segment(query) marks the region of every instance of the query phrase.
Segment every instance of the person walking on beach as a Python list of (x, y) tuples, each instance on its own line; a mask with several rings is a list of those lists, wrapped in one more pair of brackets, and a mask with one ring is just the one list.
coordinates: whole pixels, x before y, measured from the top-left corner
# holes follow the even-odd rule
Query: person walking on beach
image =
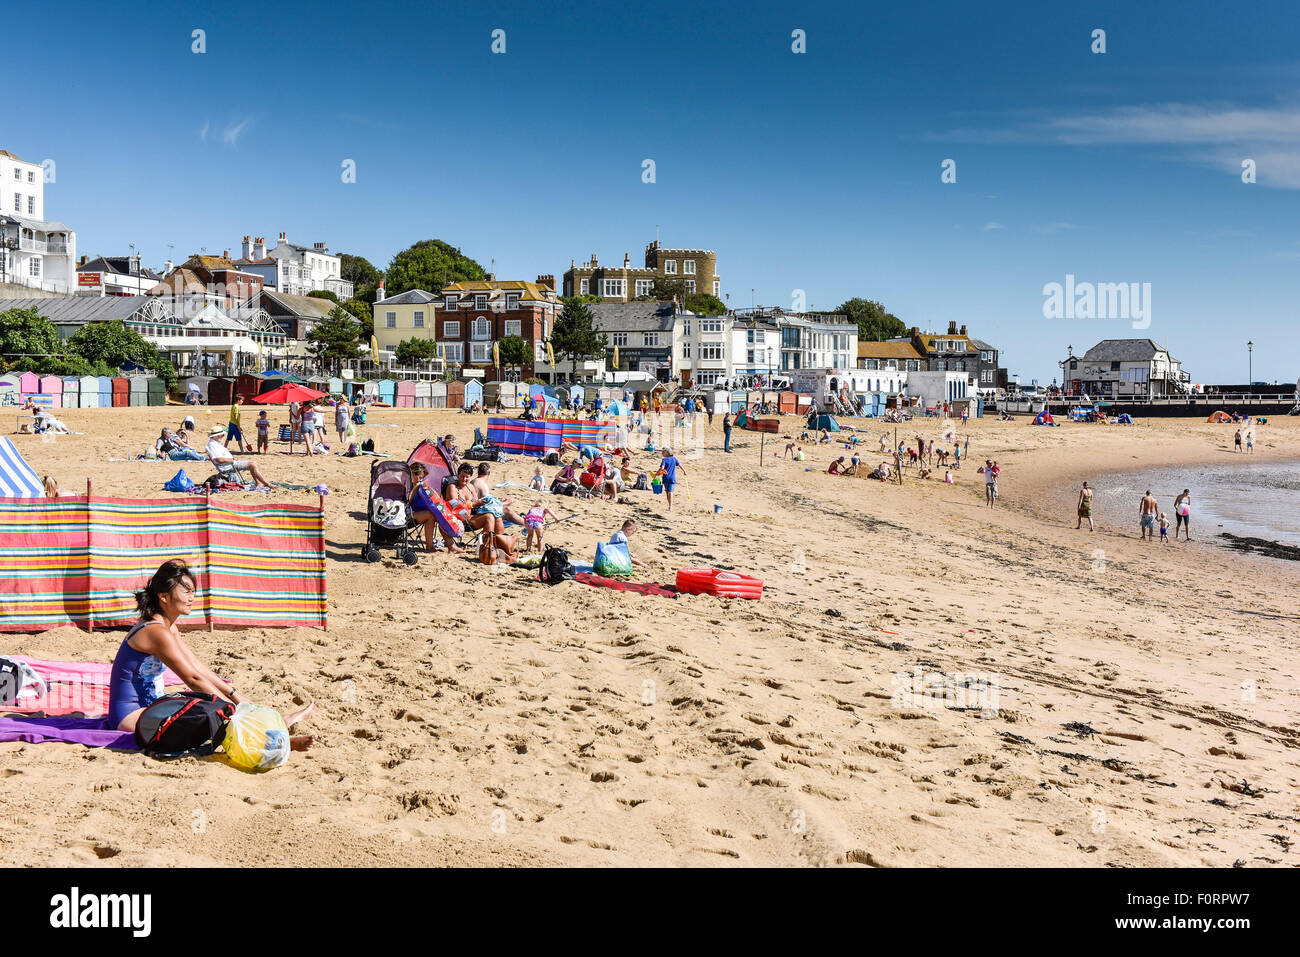
[(1179, 529), (1184, 529), (1185, 540), (1190, 542), (1190, 489), (1186, 489), (1175, 499), (1174, 506), (1176, 521), (1174, 539), (1177, 540)]
[(730, 412), (727, 412), (724, 416), (723, 422), (724, 440), (724, 452), (731, 453), (731, 448), (732, 422)]
[(1083, 483), (1078, 504), (1078, 521), (1075, 528), (1080, 530), (1082, 521), (1085, 517), (1089, 520), (1090, 531), (1095, 531), (1091, 515), (1091, 510), (1093, 498), (1093, 490), (1089, 487), (1089, 483), (1085, 481)]
[(672, 511), (672, 496), (674, 488), (678, 480), (677, 472), (680, 468), (684, 473), (684, 468), (678, 460), (669, 449), (665, 449), (661, 460), (659, 474), (662, 479), (662, 483), (668, 506), (668, 510)]
[(1254, 436), (1253, 429), (1248, 428), (1245, 436), (1246, 442), (1246, 450), (1248, 454), (1253, 454), (1254, 440), (1253, 442)]
[(1242, 433), (1241, 429), (1237, 429), (1235, 434), (1234, 443), (1234, 451), (1239, 454), (1242, 450)]
[(994, 463), (990, 460), (986, 460), (986, 464), (983, 470), (985, 475), (986, 495), (986, 502), (991, 509), (995, 507), (995, 501), (998, 496), (997, 481), (997, 469)]
[(1147, 490), (1140, 503), (1140, 538), (1150, 541), (1154, 538), (1154, 531), (1158, 510), (1158, 504), (1151, 491)]

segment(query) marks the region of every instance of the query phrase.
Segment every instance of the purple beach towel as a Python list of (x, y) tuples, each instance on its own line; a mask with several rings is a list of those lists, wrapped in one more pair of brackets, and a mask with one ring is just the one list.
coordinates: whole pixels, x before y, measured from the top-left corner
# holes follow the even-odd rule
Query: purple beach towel
[(90, 747), (103, 747), (127, 750), (139, 750), (133, 733), (120, 731), (110, 726), (106, 718), (47, 717), (43, 718), (25, 717), (0, 718), (0, 742), (22, 742), (31, 743), (62, 742), (80, 744)]

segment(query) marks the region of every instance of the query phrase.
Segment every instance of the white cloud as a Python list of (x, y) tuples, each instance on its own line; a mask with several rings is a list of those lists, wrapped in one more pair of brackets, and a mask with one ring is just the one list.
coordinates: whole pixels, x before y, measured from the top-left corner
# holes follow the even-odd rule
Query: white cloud
[(235, 124), (228, 125), (222, 135), (223, 141), (227, 144), (233, 147), (237, 146), (238, 141), (240, 137), (249, 124), (249, 120), (245, 119)]
[(995, 222), (990, 222), (985, 224), (984, 229), (986, 231), (1005, 230), (1006, 228), (1003, 224)]

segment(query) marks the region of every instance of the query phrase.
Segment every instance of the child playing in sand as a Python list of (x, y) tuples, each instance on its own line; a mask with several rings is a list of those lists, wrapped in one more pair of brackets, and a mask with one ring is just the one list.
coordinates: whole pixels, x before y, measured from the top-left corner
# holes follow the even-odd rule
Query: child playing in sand
[[(539, 552), (543, 551), (543, 538), (545, 521), (547, 516), (558, 522), (557, 516), (538, 502), (524, 515), (524, 522), (527, 532), (525, 547), (525, 553), (535, 550)], [(537, 476), (540, 477), (540, 469)]]
[(269, 452), (269, 437), (270, 421), (266, 410), (262, 410), (256, 422), (257, 434), (257, 450), (259, 454)]
[(541, 465), (535, 467), (535, 472), (529, 484), (529, 490), (542, 491), (544, 488), (544, 480)]
[(955, 484), (952, 476), (951, 471), (945, 470), (945, 475), (944, 480), (946, 484)]
[(1160, 538), (1163, 544), (1168, 544), (1168, 522), (1166, 513), (1162, 512), (1159, 515)]
[(609, 544), (622, 544), (628, 547), (629, 558), (634, 566), (645, 567), (645, 563), (637, 559), (631, 555), (628, 537), (636, 532), (637, 526), (634, 520), (628, 519), (622, 525), (620, 531), (614, 533), (609, 540)]

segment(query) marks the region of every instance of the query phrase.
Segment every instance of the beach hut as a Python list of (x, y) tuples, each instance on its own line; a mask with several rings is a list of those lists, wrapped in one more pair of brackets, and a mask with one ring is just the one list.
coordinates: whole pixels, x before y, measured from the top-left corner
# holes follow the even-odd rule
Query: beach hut
[(141, 374), (128, 376), (129, 386), (129, 406), (148, 406), (148, 386), (149, 376)]
[(470, 379), (465, 384), (465, 389), (464, 408), (470, 408), (477, 402), (481, 409), (483, 405), (484, 391), (484, 386), (482, 382), (476, 379)]
[(465, 401), (465, 380), (453, 380), (447, 383), (446, 408), (453, 409), (460, 409), (464, 407)]
[(76, 408), (80, 407), (79, 395), (80, 391), (80, 377), (63, 377), (62, 404), (62, 408)]
[(32, 372), (25, 372), (20, 374), (19, 379), (20, 404), (28, 395), (35, 395), (40, 393), (40, 376)]
[(366, 380), (362, 385), (363, 395), (371, 401), (376, 401), (379, 397), (379, 380)]
[(391, 379), (384, 379), (379, 381), (379, 401), (386, 403), (390, 406), (395, 406), (396, 387), (397, 385), (396, 381)]
[[(576, 399), (580, 405), (585, 404), (588, 400), (585, 388), (581, 385), (575, 384), (570, 387), (570, 400)], [(595, 392), (599, 395), (599, 388)]]
[(63, 380), (58, 376), (44, 376), (39, 379), (39, 393), (50, 396), (49, 407), (56, 408), (62, 407)]
[(428, 381), (417, 381), (415, 384), (415, 408), (431, 408), (432, 387), (432, 383)]
[(604, 405), (614, 397), (614, 390), (609, 387), (602, 386), (595, 389), (595, 396), (587, 396), (588, 402), (598, 397), (601, 401), (601, 404)]
[(439, 409), (443, 409), (447, 408), (448, 385), (446, 381), (439, 380), (431, 383), (431, 408)]
[(127, 407), (129, 403), (130, 381), (124, 376), (117, 376), (110, 379), (111, 398), (110, 402), (111, 406), (116, 408)]
[(314, 376), (308, 378), (305, 383), (307, 387), (327, 394), (331, 391), (329, 387), (330, 381), (328, 376)]
[(94, 376), (82, 376), (79, 381), (78, 407), (83, 408), (100, 408), (98, 377)]
[(165, 380), (159, 377), (153, 376), (147, 378), (147, 404), (150, 406), (164, 406), (166, 403), (167, 391)]
[(16, 373), (0, 377), (0, 405), (9, 406), (19, 405), (20, 385), (19, 381), (20, 377)]
[(98, 394), (98, 408), (111, 408), (113, 405), (113, 394), (112, 377), (98, 376), (96, 379), (96, 386)]
[(737, 413), (745, 408), (747, 401), (747, 393), (742, 390), (735, 390), (730, 393), (730, 404), (732, 414)]
[(328, 386), (328, 392), (334, 395), (345, 394), (343, 378), (337, 377), (330, 377), (327, 382)]
[(243, 404), (251, 403), (254, 397), (258, 395), (263, 391), (263, 377), (250, 373), (243, 373), (234, 379), (234, 392), (231, 401)]
[(779, 412), (782, 414), (795, 414), (798, 408), (797, 403), (797, 394), (791, 391), (784, 391), (779, 393)]
[(233, 404), (235, 392), (235, 379), (228, 377), (214, 377), (208, 384), (208, 404), (212, 406), (228, 405)]
[(396, 383), (395, 396), (395, 406), (401, 408), (415, 408), (415, 388), (416, 384), (414, 380), (401, 380)]

